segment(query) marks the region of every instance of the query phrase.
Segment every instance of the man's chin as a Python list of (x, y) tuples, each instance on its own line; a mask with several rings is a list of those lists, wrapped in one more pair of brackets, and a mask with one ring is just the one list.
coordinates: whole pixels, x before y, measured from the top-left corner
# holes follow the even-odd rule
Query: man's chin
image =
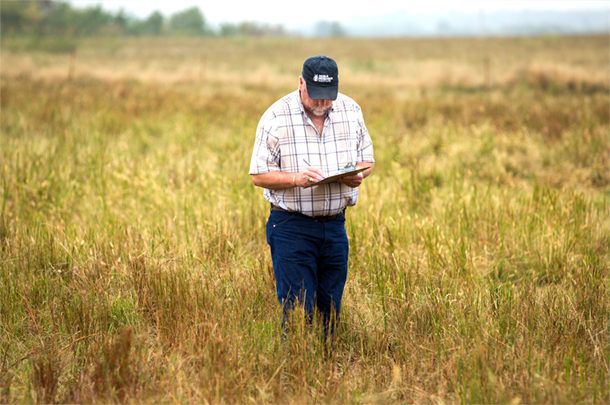
[(317, 117), (325, 117), (330, 109), (309, 109), (308, 112)]

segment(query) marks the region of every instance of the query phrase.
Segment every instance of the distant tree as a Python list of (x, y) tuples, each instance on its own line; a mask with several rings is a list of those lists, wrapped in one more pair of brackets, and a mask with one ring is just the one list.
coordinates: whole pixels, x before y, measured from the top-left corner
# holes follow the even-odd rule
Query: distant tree
[(47, 2), (43, 9), (43, 18), (40, 25), (40, 33), (44, 35), (65, 35), (72, 34), (74, 31), (73, 23), (75, 11), (66, 3), (52, 2)]
[(94, 7), (90, 7), (83, 10), (71, 14), (72, 23), (75, 28), (75, 34), (89, 36), (95, 35), (101, 32), (102, 27), (109, 25), (113, 22), (114, 18), (110, 13), (106, 12), (99, 5)]
[(335, 21), (318, 21), (314, 27), (314, 35), (321, 37), (338, 37), (345, 36), (345, 30), (339, 22)]
[(220, 30), (219, 32), (220, 36), (226, 36), (224, 37), (231, 36), (238, 36), (239, 34), (239, 30), (236, 24), (228, 23), (224, 23), (220, 25)]
[(261, 36), (263, 35), (263, 31), (260, 26), (260, 25), (255, 22), (251, 21), (247, 21), (240, 23), (238, 26), (238, 31), (241, 35), (248, 36)]
[(275, 25), (262, 24), (251, 21), (246, 21), (238, 24), (222, 24), (220, 27), (220, 36), (256, 36), (258, 37), (263, 36), (285, 36), (286, 32), (283, 26), (279, 24)]
[(205, 34), (205, 22), (204, 17), (198, 7), (193, 7), (173, 14), (170, 18), (169, 23), (170, 32), (175, 35), (196, 35), (200, 36)]
[(148, 18), (141, 23), (140, 33), (145, 35), (158, 36), (162, 34), (164, 22), (164, 18), (162, 14), (158, 11), (154, 11)]
[(113, 30), (117, 33), (124, 34), (130, 34), (130, 28), (131, 22), (129, 17), (128, 17), (123, 9), (120, 9), (115, 16), (111, 17), (111, 22)]
[[(0, 0), (0, 35), (67, 36), (146, 35), (154, 36), (163, 34), (165, 30), (165, 17), (157, 10), (144, 20), (139, 20), (128, 15), (123, 9), (114, 14), (103, 10), (101, 6), (96, 6), (84, 8), (73, 8), (67, 1), (44, 0)], [(167, 29), (174, 35), (197, 36), (212, 34), (211, 30), (207, 29), (203, 14), (196, 6), (171, 15)]]
[(2, 35), (11, 34), (33, 33), (36, 30), (41, 18), (41, 14), (38, 6), (38, 2), (29, 0), (24, 0), (20, 1), (13, 1), (3, 2), (0, 6), (0, 31)]

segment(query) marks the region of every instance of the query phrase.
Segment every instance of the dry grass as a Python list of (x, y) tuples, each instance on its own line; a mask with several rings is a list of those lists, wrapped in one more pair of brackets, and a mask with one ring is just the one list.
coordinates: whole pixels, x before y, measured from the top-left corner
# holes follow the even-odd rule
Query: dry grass
[[(411, 402), (530, 403), (608, 403), (609, 221), (608, 210), (610, 186), (608, 37), (544, 38), (412, 40), (170, 40), (82, 41), (74, 56), (28, 50), (18, 41), (2, 42), (0, 166), (0, 402), (397, 403)], [(360, 204), (349, 211), (350, 267), (337, 342), (330, 352), (315, 327), (311, 330), (296, 316), (292, 335), (282, 341), (272, 268), (264, 235), (267, 206), (247, 174), (255, 127), (261, 114), (273, 100), (296, 87), (299, 66), (308, 55), (332, 54), (340, 64), (343, 90), (361, 104), (376, 148), (377, 169), (362, 188)]]

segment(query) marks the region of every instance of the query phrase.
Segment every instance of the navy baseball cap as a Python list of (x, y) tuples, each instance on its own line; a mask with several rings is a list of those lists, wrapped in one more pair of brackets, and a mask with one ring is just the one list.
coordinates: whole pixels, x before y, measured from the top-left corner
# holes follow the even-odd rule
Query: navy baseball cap
[(321, 55), (308, 58), (303, 65), (302, 76), (305, 81), (308, 95), (311, 99), (318, 100), (336, 100), (338, 91), (338, 68), (336, 63), (332, 58)]

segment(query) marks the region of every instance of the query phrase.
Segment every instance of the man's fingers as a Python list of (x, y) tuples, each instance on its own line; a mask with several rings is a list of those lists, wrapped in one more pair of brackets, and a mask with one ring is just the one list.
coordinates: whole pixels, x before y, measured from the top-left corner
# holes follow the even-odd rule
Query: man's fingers
[(324, 179), (324, 177), (322, 173), (317, 169), (315, 168), (309, 167), (305, 169), (304, 174), (307, 178), (313, 178), (314, 181), (319, 181), (323, 179)]
[(343, 179), (339, 180), (342, 183), (352, 188), (357, 187), (363, 182), (363, 177), (362, 173), (360, 173), (353, 175), (344, 177)]

